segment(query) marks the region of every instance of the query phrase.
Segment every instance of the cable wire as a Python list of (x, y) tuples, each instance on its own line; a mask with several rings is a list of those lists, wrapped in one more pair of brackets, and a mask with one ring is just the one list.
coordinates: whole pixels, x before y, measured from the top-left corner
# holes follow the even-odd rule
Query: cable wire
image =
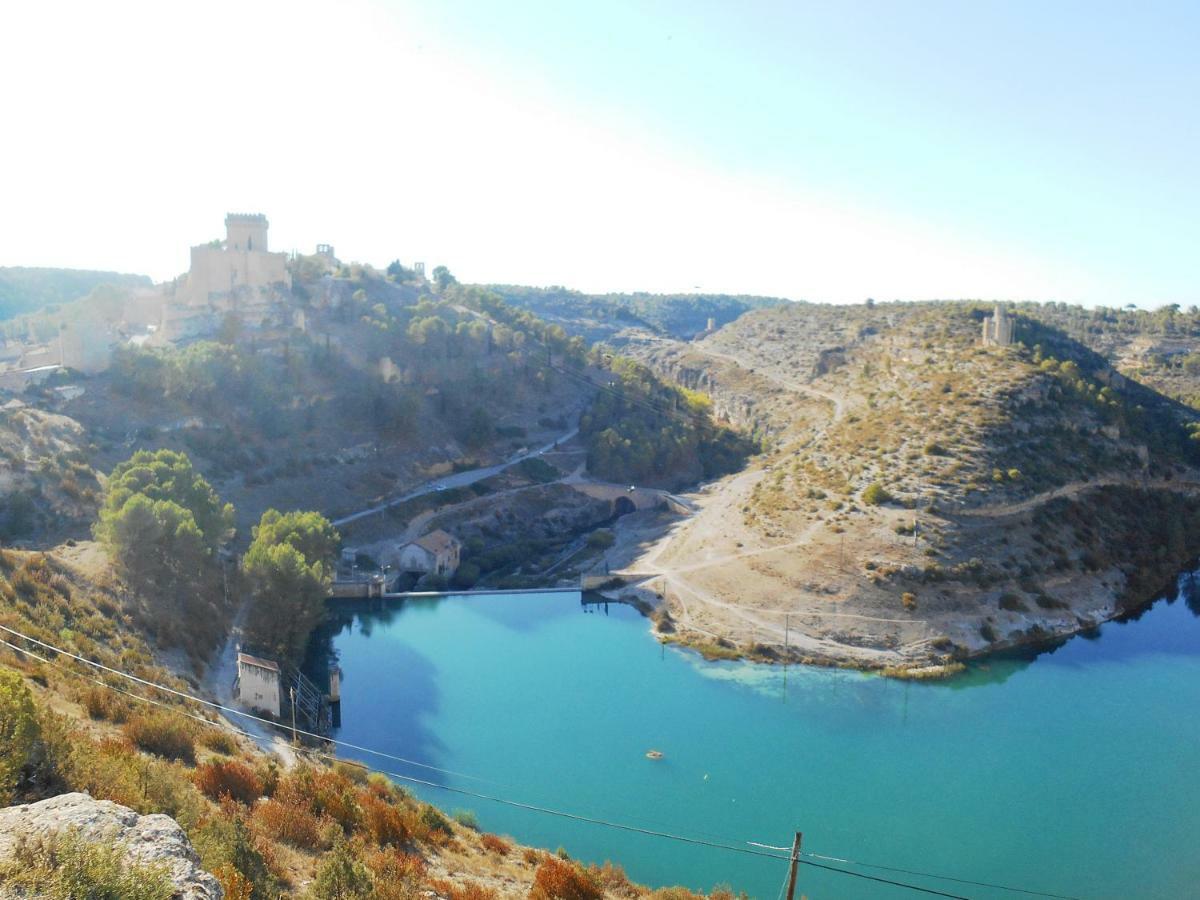
[[(335, 762), (350, 763), (401, 781), (550, 816), (683, 843), (763, 858), (787, 861), (790, 857), (790, 849), (749, 841), (743, 842), (748, 846), (738, 846), (564, 811), (452, 786), (341, 759), (334, 754), (313, 750), (310, 755)], [(802, 865), (955, 900), (971, 900), (965, 897), (931, 888), (872, 875), (814, 861), (820, 859), (888, 871), (1061, 900), (1081, 900), (1077, 897), (896, 867), (858, 862), (853, 860), (802, 851)], [(85, 658), (0, 624), (1, 630), (53, 652), (117, 676), (223, 712), (229, 712), (274, 727), (277, 723), (139, 677)], [(231, 730), (254, 741), (256, 736), (231, 724), (224, 725), (152, 699), (128, 692), (102, 681), (62, 666), (56, 661), (1, 639), (0, 644), (132, 699), (171, 709), (208, 726)], [(486, 780), (419, 763), (379, 751), (297, 729), (294, 733), (440, 772), (479, 781)], [(788, 856), (771, 851), (788, 850)]]

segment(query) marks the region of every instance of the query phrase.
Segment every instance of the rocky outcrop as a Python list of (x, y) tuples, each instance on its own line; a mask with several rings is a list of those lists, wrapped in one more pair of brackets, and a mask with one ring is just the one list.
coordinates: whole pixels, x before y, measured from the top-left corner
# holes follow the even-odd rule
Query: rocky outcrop
[(158, 865), (165, 868), (175, 886), (175, 897), (181, 900), (222, 900), (223, 891), (215, 878), (201, 869), (198, 856), (180, 826), (169, 815), (143, 815), (113, 802), (96, 800), (85, 793), (69, 793), (35, 803), (0, 809), (0, 862), (10, 859), (22, 841), (35, 841), (71, 832), (82, 840), (122, 846), (130, 863), (140, 865)]

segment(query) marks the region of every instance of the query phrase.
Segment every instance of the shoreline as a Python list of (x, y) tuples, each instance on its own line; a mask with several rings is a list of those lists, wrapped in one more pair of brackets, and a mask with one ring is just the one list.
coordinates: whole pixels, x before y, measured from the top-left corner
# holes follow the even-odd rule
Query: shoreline
[[(951, 679), (968, 671), (971, 663), (1006, 653), (1025, 652), (1036, 656), (1060, 647), (1075, 637), (1097, 631), (1105, 624), (1135, 620), (1159, 602), (1177, 598), (1179, 582), (1186, 577), (1196, 577), (1200, 568), (1199, 557), (1144, 599), (1130, 606), (1114, 603), (1113, 612), (1096, 621), (1085, 624), (1079, 621), (1071, 628), (1001, 640), (964, 654), (932, 654), (923, 659), (913, 659), (911, 663), (875, 664), (849, 653), (844, 657), (811, 655), (792, 648), (785, 654), (782, 648), (767, 643), (739, 644), (728, 638), (709, 635), (677, 624), (665, 607), (665, 600), (656, 594), (654, 600), (647, 599), (648, 588), (632, 586), (595, 592), (609, 602), (623, 603), (638, 610), (651, 624), (649, 632), (659, 644), (676, 646), (697, 653), (707, 661), (740, 661), (771, 665), (796, 665), (854, 670), (900, 680), (922, 681)], [(669, 630), (662, 630), (663, 621), (669, 624)]]

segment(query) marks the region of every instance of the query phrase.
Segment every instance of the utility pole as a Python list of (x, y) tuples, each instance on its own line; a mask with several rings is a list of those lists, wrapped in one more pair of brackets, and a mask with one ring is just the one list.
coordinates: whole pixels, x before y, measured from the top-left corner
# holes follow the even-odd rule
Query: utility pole
[(291, 703), (292, 719), (293, 745), (297, 744), (296, 718), (295, 695), (295, 688), (292, 686), (289, 690)]
[(800, 856), (800, 851), (802, 840), (802, 832), (796, 831), (790, 859), (789, 876), (787, 892), (787, 900), (794, 900), (794, 895)]

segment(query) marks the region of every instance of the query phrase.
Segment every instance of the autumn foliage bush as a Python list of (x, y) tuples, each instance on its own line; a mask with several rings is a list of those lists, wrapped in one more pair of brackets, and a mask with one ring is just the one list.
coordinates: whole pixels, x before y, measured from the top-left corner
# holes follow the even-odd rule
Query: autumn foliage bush
[(211, 799), (218, 800), (226, 796), (245, 804), (252, 804), (263, 795), (263, 785), (255, 771), (250, 767), (238, 761), (229, 760), (208, 762), (198, 766), (193, 774), (193, 781), (200, 790)]
[(596, 878), (573, 862), (546, 855), (542, 860), (535, 873), (534, 883), (530, 893), (531, 900), (602, 900), (603, 890)]
[(495, 834), (485, 833), (480, 836), (480, 843), (483, 848), (489, 852), (495, 853), (501, 856), (506, 856), (512, 851), (512, 845), (507, 841)]
[(316, 851), (329, 848), (323, 833), (323, 822), (304, 805), (272, 798), (255, 806), (253, 816), (254, 824), (271, 838), (301, 849)]
[(398, 846), (407, 842), (411, 836), (411, 831), (407, 824), (404, 811), (369, 791), (363, 791), (360, 796), (359, 801), (362, 812), (362, 824), (364, 829), (375, 843), (381, 846)]

